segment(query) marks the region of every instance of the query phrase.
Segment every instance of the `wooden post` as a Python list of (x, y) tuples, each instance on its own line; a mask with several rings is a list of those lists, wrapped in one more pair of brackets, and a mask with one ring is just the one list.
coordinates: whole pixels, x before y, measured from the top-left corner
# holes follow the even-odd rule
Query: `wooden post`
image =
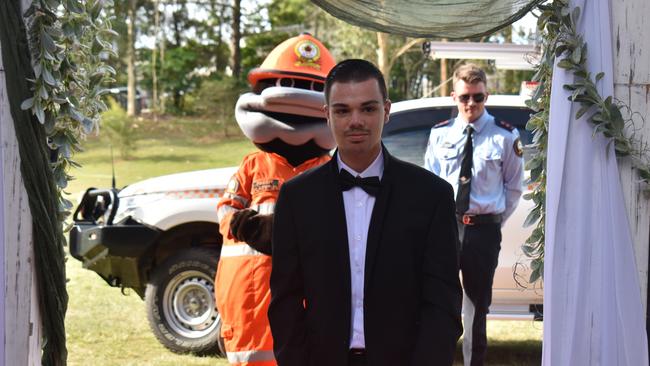
[(0, 283), (3, 287), (0, 310), (3, 328), (1, 338), (3, 338), (0, 363), (6, 365), (40, 365), (41, 343), (41, 327), (34, 267), (34, 258), (32, 232), (32, 219), (29, 208), (27, 195), (20, 171), (20, 159), (13, 121), (10, 111), (7, 93), (4, 67), (0, 56), (0, 155), (2, 162), (0, 166), (0, 216), (1, 220), (0, 227), (0, 248), (2, 252), (1, 259)]
[[(646, 143), (650, 141), (650, 65), (647, 61), (650, 57), (650, 37), (647, 37), (645, 25), (647, 16), (650, 12), (650, 3), (646, 0), (625, 0), (616, 2), (616, 6), (612, 6), (612, 19), (614, 63), (614, 97), (621, 102), (629, 107), (632, 112), (638, 113), (634, 118), (637, 136), (642, 137)], [(650, 203), (649, 196), (643, 193), (638, 174), (631, 166), (631, 162), (627, 160), (620, 163), (619, 168), (630, 223), (630, 227), (633, 239), (642, 298), (647, 308), (648, 268), (650, 237)]]

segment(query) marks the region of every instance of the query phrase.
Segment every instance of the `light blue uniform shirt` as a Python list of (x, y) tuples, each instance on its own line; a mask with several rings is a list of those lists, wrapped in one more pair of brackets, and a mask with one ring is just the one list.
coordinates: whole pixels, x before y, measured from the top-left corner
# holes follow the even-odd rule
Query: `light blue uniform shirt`
[[(493, 116), (485, 111), (473, 124), (474, 130), (473, 137), (473, 159), (472, 176), (468, 214), (503, 214), (503, 223), (512, 214), (518, 203), (523, 191), (523, 158), (517, 155), (515, 148), (519, 134), (515, 128), (511, 131), (496, 124)], [(444, 179), (453, 186), (455, 194), (457, 193), (459, 175), (461, 168), (462, 155), (467, 137), (465, 131), (468, 122), (458, 116), (445, 125), (434, 126), (431, 131), (424, 159), (424, 167)]]

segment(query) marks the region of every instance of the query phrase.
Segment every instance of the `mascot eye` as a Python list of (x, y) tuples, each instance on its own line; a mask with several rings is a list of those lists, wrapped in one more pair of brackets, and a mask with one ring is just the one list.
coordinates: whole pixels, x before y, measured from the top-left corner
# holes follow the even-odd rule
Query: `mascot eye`
[(320, 92), (324, 91), (324, 83), (322, 82), (316, 81), (312, 81), (311, 83), (311, 87), (310, 89), (314, 91), (318, 91)]
[(253, 92), (256, 94), (261, 94), (262, 91), (267, 88), (275, 86), (276, 82), (276, 79), (262, 79), (257, 82), (255, 86), (253, 86)]
[(275, 85), (279, 87), (291, 87), (295, 88), (315, 91), (322, 92), (324, 89), (324, 83), (320, 81), (302, 79), (288, 78), (277, 78)]
[(276, 82), (276, 86), (281, 87), (294, 87), (295, 84), (295, 80), (292, 78), (278, 78)]

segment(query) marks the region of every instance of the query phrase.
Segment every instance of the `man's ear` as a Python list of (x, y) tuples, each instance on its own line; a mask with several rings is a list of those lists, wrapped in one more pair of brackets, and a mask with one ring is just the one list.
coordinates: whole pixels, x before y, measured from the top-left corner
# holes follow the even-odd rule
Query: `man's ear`
[(455, 91), (452, 90), (450, 94), (450, 95), (455, 103), (456, 100), (456, 95)]
[(323, 105), (322, 109), (325, 114), (326, 119), (328, 127), (329, 126), (330, 126), (329, 109), (328, 105), (326, 104), (324, 105)]
[(391, 103), (390, 99), (386, 99), (383, 106), (385, 114), (384, 119), (384, 123), (385, 125), (388, 121), (390, 116)]

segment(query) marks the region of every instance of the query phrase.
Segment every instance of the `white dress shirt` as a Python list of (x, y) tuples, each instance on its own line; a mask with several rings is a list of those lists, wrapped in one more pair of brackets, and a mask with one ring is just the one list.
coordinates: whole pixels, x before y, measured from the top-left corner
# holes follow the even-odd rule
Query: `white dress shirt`
[[(359, 187), (353, 187), (352, 189), (342, 192), (343, 197), (348, 238), (351, 279), (351, 335), (350, 348), (365, 348), (364, 323), (364, 314), (363, 310), (364, 298), (364, 280), (367, 238), (372, 212), (376, 199)], [(383, 155), (381, 149), (378, 156), (364, 172), (357, 172), (345, 164), (337, 153), (337, 160), (339, 169), (344, 169), (354, 176), (368, 177), (377, 176), (381, 179), (384, 167)]]

